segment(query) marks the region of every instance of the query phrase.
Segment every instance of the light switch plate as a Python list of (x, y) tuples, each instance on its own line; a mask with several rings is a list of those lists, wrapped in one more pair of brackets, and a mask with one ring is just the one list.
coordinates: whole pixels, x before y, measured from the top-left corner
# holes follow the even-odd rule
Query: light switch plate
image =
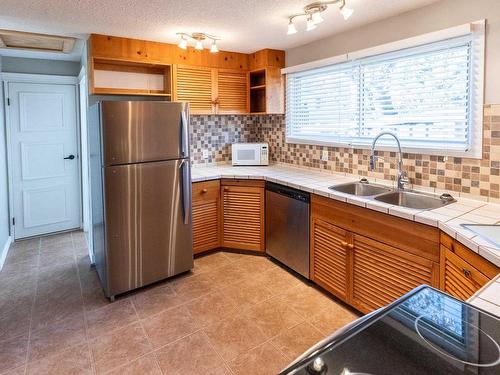
[(205, 160), (209, 158), (209, 155), (208, 150), (203, 150), (202, 153), (203, 159)]

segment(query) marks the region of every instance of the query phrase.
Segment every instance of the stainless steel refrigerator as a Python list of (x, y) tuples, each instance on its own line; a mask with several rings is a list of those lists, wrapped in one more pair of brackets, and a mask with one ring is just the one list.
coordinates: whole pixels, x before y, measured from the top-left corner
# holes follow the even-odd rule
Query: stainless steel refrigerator
[(115, 295), (164, 279), (191, 269), (193, 265), (191, 209), (191, 185), (189, 151), (189, 116), (187, 103), (143, 101), (101, 101), (91, 107), (89, 117), (90, 179), (91, 183), (93, 248), (96, 267), (106, 296), (113, 299)]

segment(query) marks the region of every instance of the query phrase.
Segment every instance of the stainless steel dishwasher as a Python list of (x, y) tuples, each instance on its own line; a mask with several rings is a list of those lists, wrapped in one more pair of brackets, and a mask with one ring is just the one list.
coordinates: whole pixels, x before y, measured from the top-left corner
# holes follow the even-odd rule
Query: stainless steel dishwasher
[(309, 227), (310, 205), (310, 194), (308, 193), (285, 186), (268, 182), (266, 185), (266, 252), (271, 256), (305, 277), (309, 279)]

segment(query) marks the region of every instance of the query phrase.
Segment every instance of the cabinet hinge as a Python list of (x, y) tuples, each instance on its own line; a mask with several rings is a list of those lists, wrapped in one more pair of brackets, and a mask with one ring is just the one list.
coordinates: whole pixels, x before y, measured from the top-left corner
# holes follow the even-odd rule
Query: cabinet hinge
[(7, 98), (7, 105), (10, 106), (10, 98)]
[(15, 223), (15, 217), (13, 217), (12, 220), (12, 224), (14, 227)]

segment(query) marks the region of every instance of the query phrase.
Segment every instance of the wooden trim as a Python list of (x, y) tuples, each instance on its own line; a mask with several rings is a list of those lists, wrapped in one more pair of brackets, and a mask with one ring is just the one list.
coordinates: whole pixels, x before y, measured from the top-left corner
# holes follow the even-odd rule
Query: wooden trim
[(222, 179), (221, 182), (221, 186), (244, 186), (261, 187), (265, 187), (265, 182), (264, 180), (252, 179)]

